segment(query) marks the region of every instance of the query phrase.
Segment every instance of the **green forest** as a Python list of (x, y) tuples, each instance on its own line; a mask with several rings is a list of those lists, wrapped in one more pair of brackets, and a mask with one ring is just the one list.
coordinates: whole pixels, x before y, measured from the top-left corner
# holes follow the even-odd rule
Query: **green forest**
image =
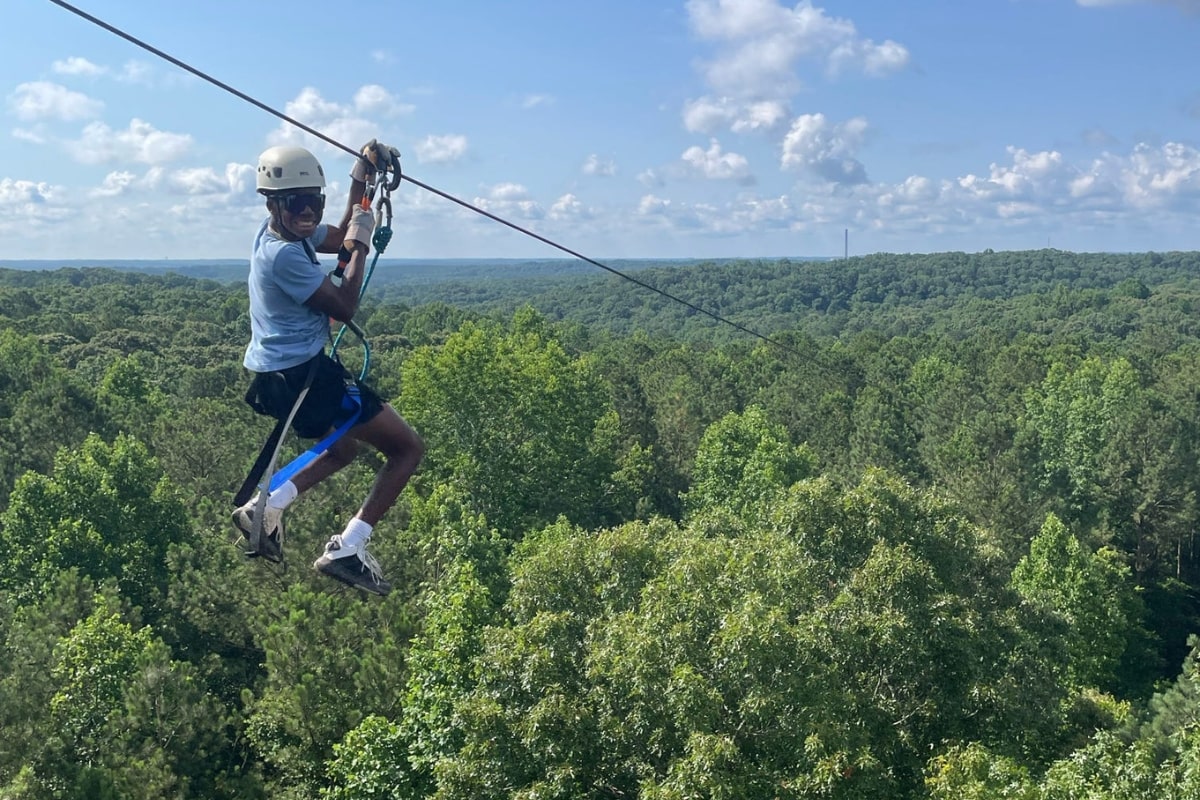
[[(396, 588), (385, 599), (354, 592), (315, 573), (309, 564), (364, 498), (380, 462), (370, 451), (289, 508), (284, 566), (246, 559), (229, 517), (234, 495), (272, 426), (242, 402), (249, 323), (245, 283), (89, 267), (0, 272), (0, 434), (0, 800), (496, 798), (1094, 800), (1200, 798), (1200, 253), (1087, 254), (1043, 251), (875, 255), (836, 261), (744, 260), (638, 270), (636, 278), (763, 335), (760, 339), (616, 276), (578, 273), (406, 285), (381, 271), (356, 318), (371, 340), (370, 381), (423, 436), (428, 453), (412, 483), (374, 532), (373, 551)], [(352, 368), (361, 357), (352, 342), (340, 350)]]

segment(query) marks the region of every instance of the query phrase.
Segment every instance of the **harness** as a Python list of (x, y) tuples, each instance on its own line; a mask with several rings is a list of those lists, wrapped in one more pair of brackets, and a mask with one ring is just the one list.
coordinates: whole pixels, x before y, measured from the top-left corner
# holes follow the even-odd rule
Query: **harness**
[[(357, 383), (347, 382), (342, 401), (342, 412), (349, 412), (343, 423), (279, 470), (275, 468), (287, 432), (309, 392), (320, 361), (314, 358), (306, 376), (305, 382), (286, 418), (278, 420), (233, 500), (235, 508), (244, 505), (257, 488), (258, 494), (247, 556), (257, 557), (263, 529), (266, 503), (269, 495), (328, 450), (357, 423), (363, 409)], [(359, 295), (360, 300), (365, 294), (379, 258), (391, 241), (393, 212), (390, 195), (400, 184), (402, 177), (398, 161), (393, 161), (377, 168), (368, 181), (362, 201), (363, 208), (370, 209), (377, 189), (380, 194), (375, 208), (376, 224), (372, 240), (375, 253), (364, 278)], [(363, 349), (363, 364), (357, 380), (364, 381), (369, 370), (371, 352), (369, 342), (363, 329), (351, 320), (343, 323), (335, 337), (331, 332), (332, 345), (328, 356), (339, 363), (337, 350), (347, 330), (355, 334)], [(332, 280), (340, 282), (350, 258), (350, 252), (343, 246), (338, 255), (338, 266), (329, 274)], [(308, 253), (317, 264), (315, 253)]]

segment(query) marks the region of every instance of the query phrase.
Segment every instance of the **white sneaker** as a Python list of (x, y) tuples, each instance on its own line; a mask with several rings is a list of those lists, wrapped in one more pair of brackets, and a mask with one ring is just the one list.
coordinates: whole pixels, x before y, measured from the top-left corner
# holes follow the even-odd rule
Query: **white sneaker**
[(314, 568), (319, 572), (334, 579), (371, 593), (385, 595), (391, 591), (391, 584), (383, 578), (381, 567), (374, 557), (367, 551), (365, 542), (357, 547), (349, 547), (343, 546), (340, 535), (334, 535), (326, 545), (325, 551), (314, 563)]
[[(283, 509), (273, 508), (269, 504), (265, 506), (264, 519), (257, 550), (250, 550), (245, 554), (251, 557), (260, 556), (278, 564), (282, 559), (282, 543), (284, 534)], [(246, 539), (247, 543), (251, 542), (254, 529), (254, 516), (258, 500), (257, 495), (246, 504), (236, 509), (232, 515), (233, 523)]]

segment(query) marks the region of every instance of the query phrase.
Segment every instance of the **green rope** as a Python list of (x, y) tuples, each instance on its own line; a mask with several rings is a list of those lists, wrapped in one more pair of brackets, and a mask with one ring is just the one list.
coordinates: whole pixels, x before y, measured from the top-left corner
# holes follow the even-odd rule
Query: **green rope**
[[(382, 225), (376, 229), (372, 241), (375, 248), (375, 254), (369, 266), (361, 287), (359, 297), (360, 301), (365, 294), (379, 258), (390, 242), (392, 231), (389, 225)], [(370, 367), (371, 351), (369, 343), (365, 338), (361, 338), (364, 354), (364, 362), (359, 375), (360, 381), (365, 379)], [(330, 353), (331, 358), (335, 356), (342, 338), (349, 327), (344, 323), (333, 341)]]

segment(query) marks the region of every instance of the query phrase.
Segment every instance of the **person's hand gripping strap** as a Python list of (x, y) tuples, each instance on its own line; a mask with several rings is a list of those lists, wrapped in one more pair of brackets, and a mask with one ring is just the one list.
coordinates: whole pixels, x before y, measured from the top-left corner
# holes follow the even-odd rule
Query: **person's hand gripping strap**
[(365, 208), (360, 205), (354, 207), (344, 237), (345, 243), (360, 242), (369, 249), (371, 242), (371, 238), (375, 225), (375, 218), (369, 208)]
[(350, 177), (368, 184), (370, 180), (384, 180), (380, 175), (391, 174), (391, 180), (386, 183), (386, 190), (390, 192), (397, 189), (402, 179), (400, 159), (401, 155), (398, 149), (373, 139), (361, 148), (361, 156), (357, 158), (352, 166)]
[(361, 155), (355, 161), (350, 172), (352, 179), (366, 183), (369, 179), (380, 171), (387, 171), (392, 165), (392, 152), (398, 158), (399, 154), (395, 149), (378, 142), (376, 139), (372, 139), (362, 147), (360, 151)]

